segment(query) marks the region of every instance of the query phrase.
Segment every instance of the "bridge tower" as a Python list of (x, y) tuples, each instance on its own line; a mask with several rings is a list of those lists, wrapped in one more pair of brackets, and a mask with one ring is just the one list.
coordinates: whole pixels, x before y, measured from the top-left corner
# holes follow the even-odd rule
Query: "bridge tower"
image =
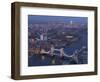
[(61, 48), (60, 51), (60, 56), (62, 57), (64, 54), (64, 48)]
[(52, 44), (50, 51), (50, 53), (53, 57), (54, 53), (54, 49), (55, 49), (53, 45)]

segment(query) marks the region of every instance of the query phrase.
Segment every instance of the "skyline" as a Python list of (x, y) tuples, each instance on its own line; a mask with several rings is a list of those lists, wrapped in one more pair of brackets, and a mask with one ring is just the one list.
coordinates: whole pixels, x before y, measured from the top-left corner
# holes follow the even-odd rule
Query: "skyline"
[(74, 64), (87, 64), (88, 62), (88, 53), (87, 55), (88, 47), (87, 38), (88, 34), (87, 30), (88, 22), (88, 18), (86, 17), (74, 17), (56, 16), (41, 16), (43, 15), (35, 16), (29, 15), (28, 20), (28, 66), (38, 66), (55, 65), (62, 65), (69, 64), (67, 65)]

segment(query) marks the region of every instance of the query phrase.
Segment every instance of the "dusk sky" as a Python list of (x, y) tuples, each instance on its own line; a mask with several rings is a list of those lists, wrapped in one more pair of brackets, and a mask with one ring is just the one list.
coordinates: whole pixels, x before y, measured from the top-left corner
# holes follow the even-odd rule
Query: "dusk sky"
[(82, 23), (87, 23), (88, 19), (87, 17), (74, 17), (60, 16), (53, 16), (39, 15), (28, 15), (28, 24), (36, 23), (40, 23), (53, 22), (70, 22), (70, 21)]

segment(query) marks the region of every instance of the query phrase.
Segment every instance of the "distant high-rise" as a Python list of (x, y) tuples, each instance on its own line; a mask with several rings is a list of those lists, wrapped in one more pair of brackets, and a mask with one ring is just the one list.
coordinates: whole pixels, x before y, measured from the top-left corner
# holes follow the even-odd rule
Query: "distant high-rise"
[(42, 33), (40, 36), (40, 40), (47, 40), (47, 35)]
[(44, 40), (43, 34), (40, 35), (40, 40)]

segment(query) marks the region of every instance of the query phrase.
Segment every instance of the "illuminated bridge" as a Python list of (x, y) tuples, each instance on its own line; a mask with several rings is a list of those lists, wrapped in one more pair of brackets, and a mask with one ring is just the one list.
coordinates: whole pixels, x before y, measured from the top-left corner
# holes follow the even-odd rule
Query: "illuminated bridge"
[[(69, 55), (65, 53), (63, 48), (57, 49), (53, 47), (50, 47), (52, 48), (48, 51), (47, 51), (43, 49), (29, 49), (29, 52), (32, 52), (39, 55), (44, 55), (42, 54), (53, 56), (51, 57), (56, 56), (57, 56), (61, 58), (70, 58), (76, 62), (76, 63), (80, 62), (78, 60), (79, 53), (83, 52), (86, 48), (87, 47), (82, 47), (81, 49), (77, 50), (74, 51), (73, 54)], [(55, 53), (55, 51), (58, 52), (60, 53)]]

